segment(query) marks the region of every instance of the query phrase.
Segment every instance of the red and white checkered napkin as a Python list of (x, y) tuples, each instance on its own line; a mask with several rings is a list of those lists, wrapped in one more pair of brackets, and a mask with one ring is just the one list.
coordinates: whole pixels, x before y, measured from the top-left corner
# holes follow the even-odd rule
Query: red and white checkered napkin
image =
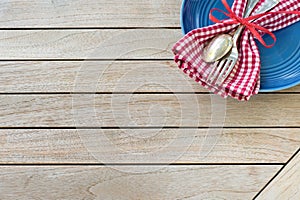
[[(260, 58), (259, 51), (253, 36), (249, 30), (245, 29), (240, 38), (239, 43), (239, 58), (233, 70), (230, 75), (220, 87), (218, 87), (207, 82), (206, 79), (210, 72), (213, 64), (205, 63), (201, 58), (201, 52), (206, 43), (215, 36), (222, 33), (227, 33), (237, 27), (238, 25), (219, 23), (210, 26), (193, 30), (187, 34), (174, 45), (173, 50), (175, 57), (175, 61), (182, 70), (197, 82), (211, 91), (224, 97), (230, 96), (239, 100), (249, 100), (250, 97), (258, 93), (260, 86)], [(300, 16), (293, 14), (269, 14), (259, 18), (254, 22), (272, 32), (292, 24), (300, 20)], [(282, 0), (271, 12), (280, 11), (300, 11), (300, 0)], [(232, 11), (239, 17), (243, 17), (243, 12), (246, 4), (246, 0), (235, 0), (232, 7)], [(257, 5), (256, 10), (265, 1), (263, 0)]]

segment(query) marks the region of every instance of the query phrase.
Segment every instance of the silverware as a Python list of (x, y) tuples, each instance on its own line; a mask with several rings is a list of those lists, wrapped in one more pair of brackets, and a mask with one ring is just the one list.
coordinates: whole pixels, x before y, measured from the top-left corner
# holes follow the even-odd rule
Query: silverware
[(221, 59), (222, 58), (232, 49), (233, 44), (232, 35), (228, 34), (221, 34), (216, 36), (204, 47), (201, 57), (205, 62), (210, 63), (214, 62)]
[[(215, 62), (214, 66), (207, 79), (207, 81), (212, 83), (216, 81), (217, 86), (223, 83), (230, 73), (234, 67), (238, 59), (238, 51), (237, 44), (239, 37), (242, 32), (245, 26), (241, 25), (237, 28), (237, 29), (232, 37), (233, 39), (233, 45), (230, 53), (225, 57), (218, 62)], [(258, 14), (263, 13), (271, 9), (277, 5), (280, 1), (278, 0), (269, 0), (263, 4), (255, 14)], [(250, 1), (247, 6), (246, 12), (244, 16), (244, 17), (248, 17), (251, 13), (254, 8), (259, 1), (260, 0), (250, 0)]]
[[(221, 59), (222, 58), (231, 50), (234, 44), (233, 36), (229, 34), (221, 34), (219, 35), (214, 37), (206, 46), (203, 50), (201, 58), (206, 62), (209, 63), (214, 62)], [(245, 9), (244, 18), (249, 16), (256, 5), (259, 1), (260, 0), (248, 0), (247, 5)], [(239, 28), (235, 31), (234, 35), (238, 35), (241, 31), (241, 27), (239, 30)]]

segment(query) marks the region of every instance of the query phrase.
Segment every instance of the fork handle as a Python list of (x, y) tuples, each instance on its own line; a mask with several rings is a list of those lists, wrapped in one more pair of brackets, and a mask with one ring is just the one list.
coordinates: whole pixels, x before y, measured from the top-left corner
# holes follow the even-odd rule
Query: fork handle
[[(261, 5), (261, 7), (254, 13), (256, 14), (260, 14), (268, 11), (269, 10), (273, 8), (280, 3), (280, 0), (270, 0), (265, 2)], [(244, 28), (243, 24), (242, 26), (241, 24), (237, 29), (233, 36), (234, 45), (235, 44), (236, 44), (239, 37), (239, 36)], [(245, 15), (245, 17), (249, 17), (247, 16), (246, 15), (249, 15), (250, 17), (249, 13), (251, 14), (250, 10), (250, 6), (249, 9), (245, 9), (250, 11), (246, 11)], [(250, 2), (254, 4), (256, 5), (254, 1)], [(251, 19), (251, 22), (255, 20), (254, 18), (252, 21)]]
[(244, 18), (249, 17), (255, 7), (260, 0), (248, 0), (247, 3), (245, 10), (244, 16), (243, 16)]
[[(244, 16), (244, 18), (249, 17), (255, 7), (260, 0), (248, 0), (247, 3), (245, 11), (243, 18)], [(244, 28), (244, 25), (240, 25), (235, 32), (233, 36), (233, 40), (234, 44), (236, 44), (240, 35), (242, 32)]]

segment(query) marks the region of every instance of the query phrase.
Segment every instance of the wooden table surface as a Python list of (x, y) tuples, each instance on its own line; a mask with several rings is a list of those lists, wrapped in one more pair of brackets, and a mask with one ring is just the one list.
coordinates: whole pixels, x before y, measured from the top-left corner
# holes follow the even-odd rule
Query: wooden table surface
[(256, 199), (271, 200), (300, 199), (300, 86), (282, 91), (259, 94), (247, 102), (238, 102), (232, 99), (223, 100), (211, 94), (181, 72), (173, 61), (172, 46), (182, 35), (179, 20), (181, 0), (2, 0), (0, 4), (0, 179), (0, 200), (23, 199), (178, 199)]

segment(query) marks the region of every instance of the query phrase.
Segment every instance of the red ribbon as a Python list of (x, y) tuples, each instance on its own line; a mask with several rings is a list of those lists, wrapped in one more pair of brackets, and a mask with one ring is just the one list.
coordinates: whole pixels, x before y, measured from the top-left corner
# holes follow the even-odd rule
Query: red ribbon
[[(269, 48), (273, 47), (276, 42), (276, 37), (272, 32), (267, 29), (252, 22), (251, 21), (253, 20), (269, 14), (296, 14), (300, 15), (300, 11), (287, 11), (267, 12), (251, 16), (246, 18), (242, 18), (236, 15), (231, 9), (226, 0), (221, 0), (223, 4), (228, 12), (227, 14), (225, 11), (215, 8), (211, 9), (209, 16), (210, 20), (216, 23), (233, 24), (241, 24), (245, 26), (258, 40), (262, 45), (268, 48)], [(259, 30), (271, 36), (273, 40), (273, 42), (271, 45), (267, 45), (257, 30)], [(213, 11), (217, 11), (222, 13), (226, 16), (232, 19), (233, 20), (220, 20), (213, 16)]]

